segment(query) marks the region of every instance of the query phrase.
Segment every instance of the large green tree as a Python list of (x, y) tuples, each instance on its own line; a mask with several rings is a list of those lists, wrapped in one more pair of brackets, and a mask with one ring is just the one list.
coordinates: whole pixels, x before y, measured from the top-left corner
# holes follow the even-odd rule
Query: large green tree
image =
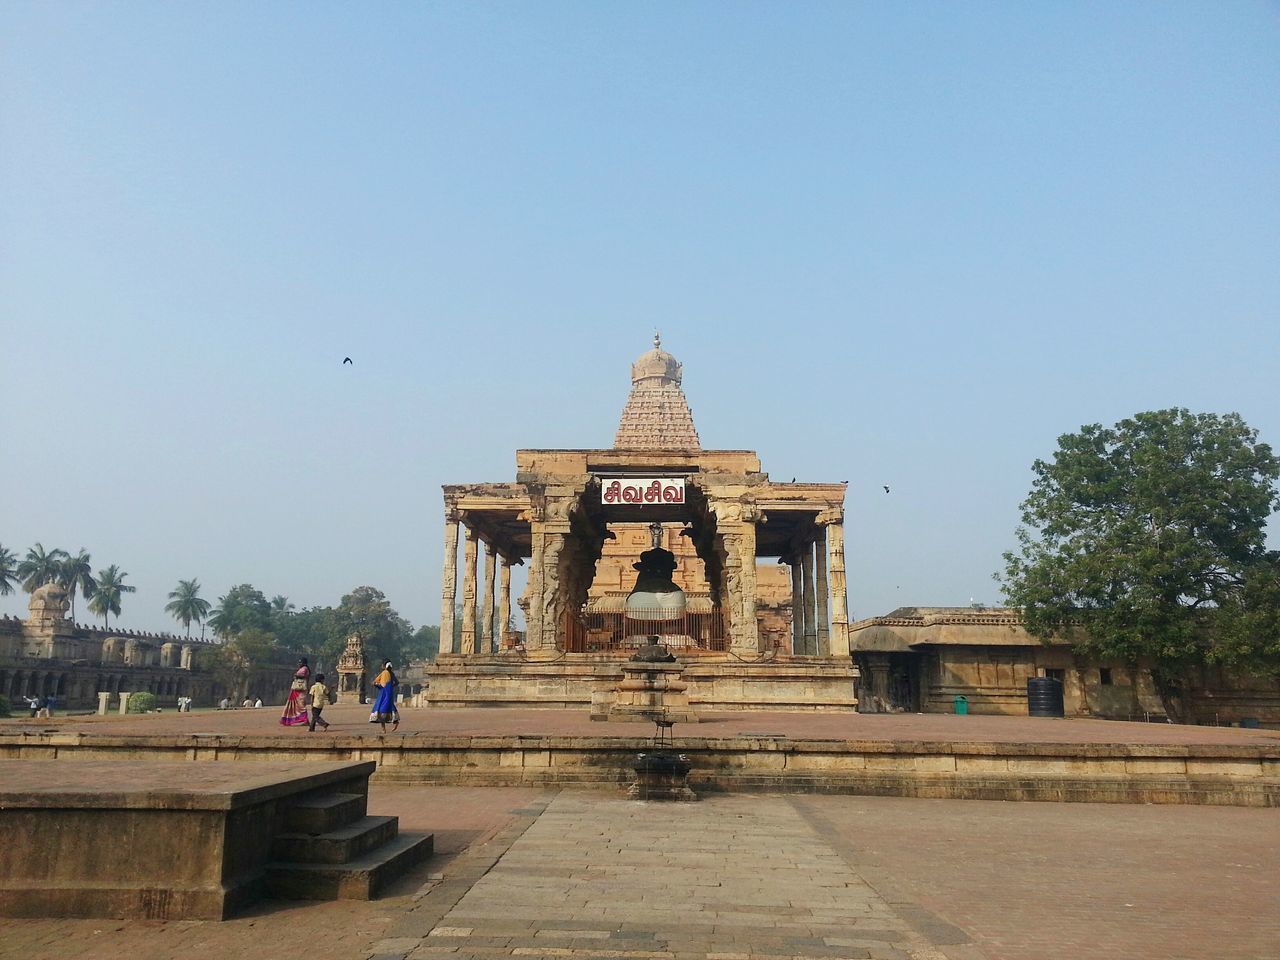
[(22, 583), (22, 588), (30, 594), (44, 584), (59, 581), (62, 571), (62, 563), (68, 556), (66, 551), (57, 548), (46, 551), (42, 544), (38, 542), (29, 549), (26, 556), (17, 566), (16, 572)]
[(263, 593), (249, 584), (241, 584), (232, 587), (225, 595), (219, 598), (218, 605), (209, 619), (209, 624), (217, 634), (225, 638), (232, 638), (247, 630), (269, 631), (272, 625), (272, 612), (270, 604)]
[(281, 655), (276, 636), (269, 631), (254, 627), (247, 627), (240, 630), (235, 637), (224, 643), (200, 651), (203, 664), (207, 665), (217, 682), (226, 690), (233, 701), (238, 702), (247, 696), (250, 678), (255, 668), (268, 665), (278, 660)]
[(199, 596), (200, 586), (197, 579), (180, 580), (176, 588), (168, 594), (170, 602), (164, 608), (186, 627), (186, 636), (190, 638), (190, 625), (192, 621), (203, 623), (211, 608), (211, 603)]
[(92, 570), (90, 554), (82, 547), (75, 556), (68, 555), (62, 562), (59, 577), (59, 581), (68, 594), (71, 606), (71, 620), (75, 620), (75, 604), (77, 591), (86, 600), (90, 599), (97, 585)]
[(89, 607), (91, 611), (104, 617), (104, 626), (109, 626), (109, 614), (119, 616), (121, 612), (121, 599), (123, 594), (136, 592), (136, 587), (123, 583), (127, 574), (113, 564), (97, 573), (95, 588), (89, 600)]
[(434, 661), (440, 653), (440, 627), (436, 625), (423, 625), (412, 636), (410, 643), (404, 649), (404, 654), (412, 659), (419, 660)]
[(339, 606), (331, 611), (329, 626), (329, 643), (323, 653), (326, 662), (334, 662), (340, 654), (347, 637), (354, 633), (361, 634), (370, 664), (388, 659), (397, 664), (402, 662), (405, 647), (412, 641), (412, 627), (391, 606), (384, 594), (378, 589), (368, 586), (359, 586), (343, 597)]
[(19, 580), (17, 556), (11, 551), (0, 545), (0, 596), (13, 593), (14, 585)]
[(1053, 461), (1035, 461), (1033, 488), (1023, 504), (1018, 551), (1006, 553), (1002, 585), (1009, 603), (1021, 609), (1029, 631), (1040, 638), (1070, 638), (1079, 652), (1102, 658), (1150, 664), (1155, 685), (1172, 717), (1181, 715), (1180, 695), (1190, 670), (1206, 662), (1274, 671), (1280, 668), (1279, 623), (1266, 607), (1268, 597), (1280, 597), (1277, 556), (1265, 548), (1265, 524), (1280, 500), (1275, 487), (1280, 461), (1238, 415), (1193, 414), (1182, 408), (1141, 413), (1107, 428), (1097, 423), (1060, 437)]

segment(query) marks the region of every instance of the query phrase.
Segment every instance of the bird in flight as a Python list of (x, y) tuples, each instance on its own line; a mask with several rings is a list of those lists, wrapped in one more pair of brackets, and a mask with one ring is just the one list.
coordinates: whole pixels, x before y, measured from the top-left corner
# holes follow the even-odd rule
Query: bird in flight
[(349, 357), (345, 357), (343, 361), (343, 364), (352, 364), (353, 366), (353, 360)]
[(886, 485), (883, 486), (884, 491), (886, 494), (890, 493), (890, 487)]

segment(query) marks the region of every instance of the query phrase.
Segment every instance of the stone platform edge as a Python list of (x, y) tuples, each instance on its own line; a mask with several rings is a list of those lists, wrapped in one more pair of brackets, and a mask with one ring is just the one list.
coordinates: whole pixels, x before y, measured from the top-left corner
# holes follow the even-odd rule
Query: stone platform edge
[[(227, 790), (203, 789), (177, 785), (170, 789), (105, 790), (68, 788), (55, 790), (25, 790), (20, 786), (0, 786), (0, 808), (11, 809), (155, 809), (158, 805), (170, 810), (209, 811), (230, 811), (258, 805), (283, 797), (334, 784), (343, 784), (356, 777), (373, 776), (377, 765), (374, 761), (332, 760), (324, 767), (287, 783), (274, 776), (263, 776), (270, 782), (236, 787)], [(0, 747), (0, 761), (14, 759), (51, 759), (47, 757), (14, 757)], [(145, 759), (164, 761), (166, 757), (153, 755)], [(135, 761), (144, 757), (129, 757)]]
[[(1209, 804), (1280, 807), (1280, 745), (1246, 744), (1157, 745), (1153, 744), (1010, 743), (971, 741), (793, 740), (781, 737), (736, 737), (722, 738), (680, 737), (670, 747), (694, 761), (690, 783), (698, 790), (738, 792), (819, 793), (977, 799)], [(321, 742), (284, 736), (103, 736), (79, 733), (0, 735), (0, 758), (291, 761), (376, 761), (375, 783), (616, 788), (628, 782), (635, 755), (652, 749), (651, 739), (638, 737), (488, 736), (327, 737)]]

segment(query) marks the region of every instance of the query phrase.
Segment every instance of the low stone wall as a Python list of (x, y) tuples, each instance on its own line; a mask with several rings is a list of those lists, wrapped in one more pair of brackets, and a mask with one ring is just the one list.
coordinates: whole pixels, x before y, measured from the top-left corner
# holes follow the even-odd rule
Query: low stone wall
[[(1197, 745), (1193, 746), (798, 740), (762, 735), (713, 739), (681, 736), (673, 747), (694, 762), (690, 781), (696, 790), (836, 793), (937, 798), (1280, 806), (1280, 745)], [(650, 739), (630, 737), (325, 737), (322, 741), (270, 736), (103, 736), (88, 734), (0, 734), (0, 759), (124, 759), (316, 761), (375, 760), (377, 781), (492, 786), (588, 786), (616, 788), (628, 782), (635, 754), (652, 749)]]
[[(616, 657), (573, 655), (550, 661), (526, 660), (503, 656), (479, 658), (442, 655), (428, 670), (427, 702), (434, 707), (512, 707), (573, 708), (590, 706), (611, 698), (622, 677), (621, 661)], [(765, 662), (751, 662), (720, 656), (690, 658), (682, 662), (691, 706), (711, 710), (777, 710), (856, 711), (855, 693), (856, 669), (848, 658), (802, 658)]]

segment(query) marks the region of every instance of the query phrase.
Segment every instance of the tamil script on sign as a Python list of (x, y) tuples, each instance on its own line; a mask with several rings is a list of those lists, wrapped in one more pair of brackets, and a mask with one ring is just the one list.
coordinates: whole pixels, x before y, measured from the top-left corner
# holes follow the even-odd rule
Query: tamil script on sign
[(609, 481), (602, 486), (602, 503), (607, 504), (681, 504), (685, 502), (684, 478), (629, 478), (620, 480), (616, 479)]

